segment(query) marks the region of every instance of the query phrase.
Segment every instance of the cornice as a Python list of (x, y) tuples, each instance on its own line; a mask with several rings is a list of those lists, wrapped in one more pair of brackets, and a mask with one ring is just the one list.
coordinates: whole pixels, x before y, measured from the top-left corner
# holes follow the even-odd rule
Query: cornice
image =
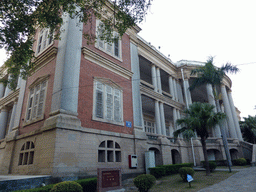
[(56, 47), (50, 46), (49, 48), (45, 50), (45, 51), (35, 58), (34, 63), (35, 61), (35, 65), (33, 69), (32, 71), (31, 69), (31, 75), (39, 70), (46, 65), (52, 60), (56, 57), (58, 50)]
[(82, 48), (82, 52), (84, 56), (84, 58), (98, 65), (115, 73), (127, 79), (129, 79), (132, 77), (133, 73), (129, 70), (119, 65), (105, 57), (94, 51), (89, 49), (90, 48), (84, 47)]
[(0, 106), (5, 106), (11, 103), (11, 102), (15, 102), (15, 101), (18, 97), (19, 96), (20, 88), (16, 89), (16, 90), (9, 93), (9, 95), (0, 99)]
[(168, 97), (158, 93), (151, 89), (143, 85), (140, 85), (140, 90), (142, 95), (143, 94), (147, 96), (156, 100), (158, 100), (170, 106), (180, 110), (183, 110), (184, 106), (184, 105), (169, 98)]
[(230, 78), (226, 75), (225, 75), (222, 81), (222, 83), (230, 89), (231, 89), (232, 85), (232, 82)]
[(164, 57), (151, 47), (143, 42), (141, 39), (138, 39), (138, 51), (139, 55), (143, 56), (144, 57), (148, 60), (152, 62), (153, 64), (162, 69), (168, 73), (173, 76), (177, 76), (175, 75), (176, 73), (177, 67)]

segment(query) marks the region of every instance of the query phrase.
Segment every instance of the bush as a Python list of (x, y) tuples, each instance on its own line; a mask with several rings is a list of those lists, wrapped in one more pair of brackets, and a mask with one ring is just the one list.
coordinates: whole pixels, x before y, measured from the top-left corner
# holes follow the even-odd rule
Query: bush
[(138, 176), (134, 179), (134, 185), (138, 188), (139, 192), (148, 192), (149, 189), (155, 184), (156, 178), (152, 175), (147, 174), (143, 174)]
[(195, 172), (191, 167), (183, 167), (179, 169), (179, 173), (181, 177), (184, 182), (187, 182), (187, 174), (191, 175), (193, 178), (193, 176)]
[(160, 167), (149, 168), (150, 172), (150, 174), (154, 176), (156, 178), (162, 178), (160, 177), (165, 176), (166, 172), (164, 167), (162, 166)]
[[(149, 168), (150, 172), (150, 174), (154, 175), (157, 178), (159, 178), (166, 175), (176, 174), (179, 173), (179, 169), (182, 167), (193, 167), (193, 163), (184, 163), (182, 164), (174, 164), (158, 166), (154, 168)], [(159, 169), (160, 168), (162, 169)]]
[(82, 186), (76, 182), (74, 181), (66, 181), (59, 183), (53, 186), (53, 188), (49, 191), (52, 192), (83, 192)]
[(83, 190), (83, 192), (95, 192), (97, 188), (97, 178), (90, 178), (86, 179), (83, 179), (75, 181), (80, 184), (82, 186)]
[[(209, 161), (209, 164), (210, 172), (212, 172), (216, 169), (217, 165), (215, 161)], [(202, 161), (204, 169), (205, 167), (206, 169), (206, 166), (205, 161)]]
[(234, 162), (231, 162), (235, 165), (240, 166), (244, 166), (248, 163), (247, 162), (245, 158), (241, 158), (237, 159), (232, 161)]

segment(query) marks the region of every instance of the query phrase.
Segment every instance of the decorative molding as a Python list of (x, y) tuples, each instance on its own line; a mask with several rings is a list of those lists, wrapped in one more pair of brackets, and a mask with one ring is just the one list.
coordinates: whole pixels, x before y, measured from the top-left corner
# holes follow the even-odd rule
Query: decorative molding
[(86, 47), (83, 47), (82, 50), (82, 52), (84, 56), (84, 58), (98, 65), (115, 73), (127, 79), (129, 79), (132, 77), (133, 73), (129, 70), (117, 64), (103, 56), (98, 53), (93, 51)]
[(19, 95), (20, 89), (21, 88), (19, 88), (14, 91), (12, 91), (8, 94), (9, 95), (0, 99), (0, 106), (5, 106), (11, 103), (11, 102), (15, 102), (17, 99)]
[(30, 71), (31, 73), (31, 75), (38, 71), (46, 65), (56, 57), (58, 50), (57, 48), (52, 45), (53, 46), (51, 46), (43, 52), (37, 57), (36, 57), (34, 61), (35, 63), (35, 64), (34, 68)]
[(49, 73), (48, 75), (42, 76), (37, 78), (28, 88), (30, 89), (35, 86), (39, 83), (40, 83), (45, 80), (48, 80), (50, 76)]

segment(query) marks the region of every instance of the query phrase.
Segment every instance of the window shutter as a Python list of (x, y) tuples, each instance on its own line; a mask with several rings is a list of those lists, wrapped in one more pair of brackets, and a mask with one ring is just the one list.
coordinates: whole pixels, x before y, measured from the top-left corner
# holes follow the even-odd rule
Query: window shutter
[(97, 28), (98, 30), (98, 36), (97, 40), (98, 42), (98, 46), (103, 49), (104, 49), (104, 41), (99, 38), (102, 37), (102, 30), (100, 26), (99, 28), (100, 24)]
[(40, 53), (41, 49), (42, 39), (43, 39), (43, 35), (41, 35), (39, 39), (38, 46), (37, 53)]
[(34, 96), (33, 92), (34, 94), (34, 89), (31, 89), (30, 94), (28, 106), (27, 113), (27, 120), (29, 120), (31, 116), (32, 108), (33, 98)]
[(39, 101), (39, 102), (37, 114), (37, 117), (40, 117), (42, 115), (43, 111), (45, 96), (45, 88), (44, 83), (47, 84), (45, 82), (43, 83), (42, 84), (40, 92)]
[(118, 34), (115, 34), (115, 38), (118, 38), (115, 40), (114, 41), (113, 45), (114, 43), (114, 55), (117, 57), (119, 57), (120, 54), (119, 53), (120, 46), (119, 45), (119, 39)]
[(120, 91), (116, 89), (115, 88), (114, 103), (114, 120), (118, 122), (121, 122), (121, 108), (120, 95)]
[(106, 119), (109, 120), (113, 120), (113, 99), (112, 88), (110, 86), (106, 86)]
[(103, 92), (98, 90), (96, 92), (96, 117), (101, 118), (103, 118)]
[(48, 34), (48, 30), (46, 30), (44, 34), (43, 44), (43, 48), (41, 49), (44, 49), (47, 45), (46, 46), (47, 42)]
[(113, 50), (112, 46), (113, 48), (112, 44), (107, 43), (107, 52), (111, 53), (112, 55), (113, 51)]

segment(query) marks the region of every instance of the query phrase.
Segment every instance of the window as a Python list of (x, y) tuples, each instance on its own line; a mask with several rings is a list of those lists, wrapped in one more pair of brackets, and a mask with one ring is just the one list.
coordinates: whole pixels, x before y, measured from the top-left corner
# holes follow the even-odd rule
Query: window
[(99, 145), (98, 156), (98, 162), (121, 162), (121, 149), (119, 144), (118, 143), (111, 140), (106, 140), (108, 141), (104, 141)]
[(155, 122), (151, 121), (144, 121), (145, 132), (152, 133), (156, 133), (155, 126)]
[(123, 125), (123, 121), (122, 100), (122, 92), (118, 86), (113, 83), (108, 81), (104, 82), (104, 81), (95, 80), (94, 85), (94, 104), (93, 115), (93, 119), (96, 120), (112, 123), (116, 124)]
[(116, 32), (114, 32), (114, 36), (116, 40), (113, 41), (115, 42), (109, 43), (105, 42), (105, 41), (100, 39), (100, 38), (103, 34), (103, 30), (104, 26), (100, 21), (97, 21), (97, 40), (96, 47), (107, 53), (112, 56), (116, 58), (121, 59), (121, 41), (118, 33)]
[(34, 160), (34, 150), (35, 146), (33, 142), (29, 141), (25, 142), (27, 143), (24, 143), (21, 149), (21, 152), (20, 153), (18, 165), (28, 165), (33, 164)]
[(27, 113), (26, 117), (26, 121), (41, 119), (43, 118), (44, 105), (45, 101), (46, 90), (47, 80), (45, 80), (40, 83), (31, 88), (30, 87), (30, 92), (28, 102)]
[(38, 39), (37, 49), (36, 54), (38, 54), (42, 52), (44, 50), (50, 45), (52, 44), (53, 40), (53, 36), (54, 35), (50, 34), (50, 29), (42, 29), (40, 32)]

